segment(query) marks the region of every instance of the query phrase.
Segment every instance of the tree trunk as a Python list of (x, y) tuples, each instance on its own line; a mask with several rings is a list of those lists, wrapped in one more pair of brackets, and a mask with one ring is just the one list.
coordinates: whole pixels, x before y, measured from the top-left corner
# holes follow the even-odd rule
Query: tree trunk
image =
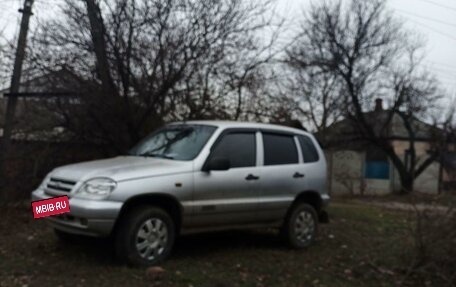
[(411, 174), (404, 170), (400, 171), (399, 170), (399, 174), (401, 183), (401, 188), (400, 193), (403, 194), (407, 194), (412, 192), (413, 191), (414, 183), (414, 178)]
[(396, 154), (393, 148), (388, 144), (384, 144), (380, 146), (383, 150), (388, 156), (391, 161), (398, 172), (400, 178), (401, 188), (400, 193), (402, 194), (406, 194), (412, 192), (413, 190), (414, 179), (413, 172), (410, 172), (410, 169), (408, 169), (404, 161), (402, 161), (400, 157)]

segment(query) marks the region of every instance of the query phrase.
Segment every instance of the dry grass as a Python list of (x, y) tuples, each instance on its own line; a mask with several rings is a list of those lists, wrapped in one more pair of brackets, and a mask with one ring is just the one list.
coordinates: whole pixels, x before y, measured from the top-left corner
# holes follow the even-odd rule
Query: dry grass
[[(3, 209), (3, 219), (0, 224), (0, 286), (194, 286), (393, 286), (401, 284), (407, 286), (418, 286), (426, 284), (419, 275), (412, 274), (405, 277), (410, 262), (403, 252), (413, 249), (413, 239), (409, 233), (410, 221), (405, 213), (350, 202), (334, 203), (330, 209), (331, 223), (321, 226), (320, 235), (315, 245), (306, 250), (299, 251), (287, 249), (272, 230), (260, 231), (238, 231), (196, 235), (179, 238), (172, 256), (162, 267), (167, 271), (160, 282), (149, 281), (144, 269), (127, 267), (117, 262), (113, 257), (111, 245), (108, 241), (96, 240), (82, 240), (78, 243), (68, 244), (59, 242), (45, 222), (32, 220), (31, 211), (27, 208), (15, 208)], [(438, 278), (426, 278), (428, 284), (438, 284)]]

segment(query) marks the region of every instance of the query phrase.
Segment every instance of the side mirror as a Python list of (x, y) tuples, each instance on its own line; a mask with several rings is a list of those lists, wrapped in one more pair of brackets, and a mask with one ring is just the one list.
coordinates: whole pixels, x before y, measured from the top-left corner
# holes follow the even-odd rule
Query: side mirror
[(203, 171), (209, 171), (214, 170), (221, 171), (230, 169), (230, 161), (226, 158), (211, 158), (205, 165), (203, 168)]

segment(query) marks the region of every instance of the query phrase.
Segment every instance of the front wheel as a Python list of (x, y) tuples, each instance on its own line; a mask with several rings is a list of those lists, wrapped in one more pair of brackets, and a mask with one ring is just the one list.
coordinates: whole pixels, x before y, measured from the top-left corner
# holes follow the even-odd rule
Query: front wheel
[(116, 251), (117, 255), (131, 264), (141, 266), (146, 266), (155, 265), (161, 262), (169, 256), (175, 239), (175, 226), (173, 221), (167, 212), (160, 208), (144, 206), (137, 208), (125, 217), (121, 222), (116, 234)]
[(301, 203), (294, 206), (287, 216), (284, 222), (282, 229), (282, 235), (290, 246), (294, 248), (303, 248), (307, 247), (312, 244), (317, 234), (318, 228), (318, 223), (317, 214), (315, 210), (311, 205), (305, 203)]

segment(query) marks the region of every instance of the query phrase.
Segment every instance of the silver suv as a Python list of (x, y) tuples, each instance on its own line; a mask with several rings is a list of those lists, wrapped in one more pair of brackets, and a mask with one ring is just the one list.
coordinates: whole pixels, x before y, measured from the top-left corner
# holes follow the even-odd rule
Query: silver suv
[(324, 154), (313, 136), (301, 130), (268, 124), (210, 121), (190, 121), (170, 124), (152, 133), (138, 144), (126, 155), (108, 159), (79, 163), (56, 168), (48, 174), (38, 189), (32, 192), (32, 201), (63, 195), (69, 196), (71, 213), (46, 218), (60, 238), (67, 238), (73, 235), (113, 236), (117, 254), (127, 262), (137, 265), (153, 265), (165, 259), (170, 253), (176, 237), (180, 234), (214, 230), (267, 227), (280, 228), (280, 233), (293, 248), (306, 248), (315, 238), (319, 221), (328, 219), (324, 209), (330, 200), (326, 190), (326, 164)]

